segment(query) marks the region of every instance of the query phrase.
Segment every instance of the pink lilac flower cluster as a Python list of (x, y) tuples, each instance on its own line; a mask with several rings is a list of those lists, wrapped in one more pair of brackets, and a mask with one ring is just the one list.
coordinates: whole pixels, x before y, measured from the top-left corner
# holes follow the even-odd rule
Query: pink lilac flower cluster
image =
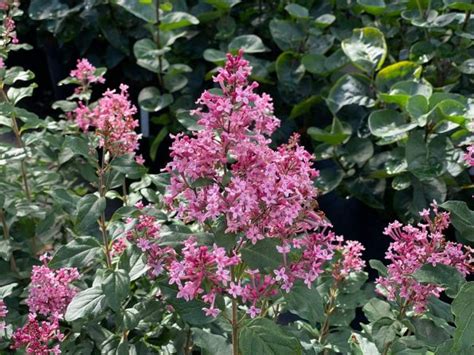
[[(175, 137), (171, 150), (172, 161), (164, 169), (171, 173), (171, 183), (166, 200), (178, 213), (178, 217), (187, 222), (193, 221), (204, 222), (225, 215), (228, 233), (243, 233), (253, 244), (266, 237), (282, 237), (306, 230), (308, 226), (318, 227), (320, 219), (314, 219), (312, 209), (317, 193), (312, 180), (319, 174), (311, 166), (312, 156), (302, 147), (298, 145), (296, 137), (276, 150), (270, 149), (271, 140), (267, 137), (279, 126), (279, 120), (272, 115), (273, 107), (270, 96), (253, 93), (258, 83), (246, 83), (251, 69), (241, 53), (234, 57), (229, 54), (227, 64), (214, 79), (221, 87), (223, 95), (214, 94), (206, 90), (197, 102), (202, 106), (193, 112), (199, 117), (198, 124), (205, 128), (191, 136), (180, 134)], [(196, 189), (193, 185), (198, 179), (207, 179), (209, 183)]]
[[(79, 274), (76, 268), (62, 268), (57, 270), (53, 270), (48, 267), (47, 262), (51, 259), (46, 254), (40, 258), (44, 265), (33, 267), (28, 297), (26, 301), (29, 309), (28, 321), (24, 326), (16, 330), (12, 336), (12, 349), (26, 348), (26, 352), (30, 354), (48, 354), (52, 353), (57, 354), (61, 353), (60, 349), (58, 344), (51, 346), (51, 344), (63, 340), (63, 335), (60, 330), (59, 325), (59, 320), (63, 318), (65, 312), (67, 307), (76, 293), (76, 289), (70, 284), (79, 278)], [(38, 320), (40, 314), (46, 320)]]
[(250, 304), (247, 310), (247, 315), (248, 313), (252, 319), (261, 314), (262, 309), (258, 307), (258, 303), (262, 300), (268, 299), (278, 294), (277, 283), (279, 277), (275, 278), (270, 275), (265, 275), (260, 273), (259, 270), (247, 270), (247, 275), (249, 280), (242, 285), (241, 280), (237, 283), (231, 282), (227, 291), (230, 296), (234, 298), (241, 297), (244, 303), (249, 302)]
[(127, 223), (130, 227), (126, 235), (126, 239), (130, 242), (134, 243), (146, 256), (150, 277), (156, 277), (161, 274), (174, 259), (175, 255), (175, 252), (173, 248), (168, 246), (163, 247), (158, 244), (160, 236), (160, 225), (154, 216), (150, 215), (149, 207), (144, 205), (140, 200), (134, 205), (140, 210), (141, 214), (136, 218), (127, 218)]
[(10, 43), (15, 44), (19, 43), (17, 36), (16, 30), (16, 26), (15, 22), (9, 13), (10, 10), (15, 9), (19, 7), (19, 1), (10, 1), (2, 0), (0, 3), (0, 11), (5, 11), (6, 14), (3, 20), (2, 27), (2, 40), (1, 47), (7, 47)]
[(412, 275), (425, 264), (430, 264), (434, 266), (441, 264), (455, 267), (461, 274), (466, 275), (471, 272), (470, 259), (470, 252), (464, 249), (462, 244), (446, 241), (443, 233), (450, 225), (449, 213), (439, 211), (438, 206), (433, 202), (431, 210), (426, 209), (421, 212), (422, 220), (416, 227), (411, 225), (403, 225), (397, 221), (392, 223), (385, 229), (384, 234), (390, 236), (393, 240), (386, 254), (386, 259), (391, 262), (388, 266), (388, 275), (384, 277), (379, 277), (376, 282), (380, 288), (379, 293), (386, 294), (387, 300), (395, 301), (399, 296), (405, 301), (405, 308), (413, 309), (417, 314), (425, 311), (428, 297), (432, 296), (439, 297), (444, 288), (433, 284), (420, 284)]
[(33, 266), (29, 294), (26, 303), (29, 307), (30, 312), (40, 314), (47, 317), (57, 318), (61, 318), (72, 299), (76, 293), (75, 289), (71, 287), (71, 283), (79, 278), (79, 271), (75, 268), (63, 268), (56, 270), (51, 269), (45, 264), (40, 266)]
[[(89, 107), (84, 102), (79, 101), (77, 108), (69, 114), (70, 118), (75, 120), (76, 124), (85, 132), (92, 128), (99, 140), (99, 147), (103, 148), (114, 157), (130, 154), (134, 155), (138, 148), (141, 135), (134, 130), (139, 126), (139, 122), (132, 117), (137, 113), (137, 108), (129, 101), (128, 85), (122, 84), (119, 87), (120, 91), (112, 90), (106, 90), (93, 108)], [(95, 74), (96, 68), (89, 63), (86, 59), (78, 60), (77, 68), (71, 71), (71, 76), (83, 81), (87, 81), (87, 84), (97, 82), (101, 83), (105, 82), (104, 78)], [(139, 155), (134, 158), (140, 164), (144, 163), (143, 157)]]
[[(215, 245), (211, 248), (207, 246), (199, 246), (195, 238), (189, 238), (185, 243), (181, 252), (182, 256), (182, 260), (176, 260), (171, 263), (169, 271), (170, 280), (170, 284), (177, 284), (179, 291), (176, 297), (183, 298), (188, 301), (195, 298), (201, 294), (206, 293), (203, 297), (204, 301), (210, 304), (209, 308), (204, 308), (206, 315), (217, 317), (219, 311), (215, 306), (215, 302), (216, 294), (221, 293), (221, 289), (227, 287), (231, 279), (230, 266), (236, 265), (240, 263), (240, 257), (236, 255), (228, 256), (225, 249)], [(206, 289), (203, 288), (205, 283)]]
[[(273, 104), (269, 95), (254, 93), (259, 83), (248, 81), (251, 70), (241, 51), (237, 56), (228, 55), (225, 67), (220, 69), (214, 80), (220, 85), (221, 93), (205, 91), (197, 102), (201, 106), (192, 112), (198, 119), (197, 123), (202, 128), (191, 135), (177, 134), (171, 148), (172, 161), (164, 169), (171, 174), (170, 185), (164, 200), (183, 222), (197, 222), (207, 226), (224, 216), (226, 233), (243, 236), (226, 258), (223, 248), (198, 247), (194, 238), (185, 243), (183, 259), (172, 264), (171, 283), (176, 283), (180, 290), (178, 297), (190, 299), (202, 294), (201, 298), (211, 306), (205, 312), (215, 316), (219, 312), (214, 308), (215, 295), (222, 293), (241, 298), (244, 303), (249, 303), (249, 313), (253, 318), (261, 312), (256, 303), (269, 297), (281, 287), (288, 292), (298, 278), (303, 280), (309, 287), (324, 270), (324, 265), (332, 259), (341, 239), (329, 231), (330, 225), (322, 213), (315, 212), (317, 191), (312, 182), (319, 174), (312, 166), (312, 156), (298, 144), (298, 135), (294, 135), (287, 144), (282, 145), (275, 150), (270, 147), (270, 136), (281, 123), (273, 114)], [(255, 244), (267, 237), (278, 241), (277, 251), (282, 255), (283, 265), (270, 275), (259, 274), (258, 270), (245, 271), (245, 280), (229, 279), (229, 269), (240, 263), (239, 248), (248, 244)], [(287, 256), (293, 250), (302, 255), (296, 260)], [(349, 247), (348, 255), (356, 256), (358, 249)], [(197, 260), (190, 256), (189, 250), (200, 253)], [(215, 253), (222, 254), (219, 262), (214, 260)], [(212, 287), (205, 288), (201, 284), (204, 280)], [(220, 270), (210, 274), (207, 269)]]
[(96, 75), (96, 69), (87, 59), (83, 58), (77, 60), (77, 65), (75, 69), (71, 70), (70, 76), (75, 78), (79, 80), (81, 84), (85, 86), (94, 83), (105, 83), (105, 79), (102, 74), (100, 75)]
[(468, 147), (466, 152), (464, 156), (464, 158), (469, 167), (474, 167), (474, 145), (472, 145)]
[(7, 308), (3, 300), (4, 299), (0, 299), (0, 340), (1, 338), (6, 326), (6, 323), (1, 319), (3, 319), (7, 316), (8, 312)]
[(28, 354), (41, 355), (60, 354), (61, 352), (59, 344), (51, 345), (51, 343), (62, 341), (64, 337), (59, 328), (59, 321), (56, 317), (49, 321), (39, 321), (34, 313), (30, 313), (28, 316), (28, 321), (23, 327), (16, 330), (12, 337), (12, 344), (11, 348), (15, 350), (25, 347), (26, 353)]

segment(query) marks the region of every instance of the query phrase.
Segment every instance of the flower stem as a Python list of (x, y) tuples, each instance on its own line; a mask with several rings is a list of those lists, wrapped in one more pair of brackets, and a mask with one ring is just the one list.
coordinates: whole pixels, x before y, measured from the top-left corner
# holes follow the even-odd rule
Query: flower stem
[[(101, 231), (104, 247), (104, 251), (106, 258), (107, 267), (112, 268), (111, 254), (106, 224), (105, 212), (104, 210), (101, 214), (99, 221), (99, 226)], [(101, 165), (98, 171), (99, 185), (99, 194), (101, 198), (105, 198), (107, 190), (104, 180), (104, 176), (106, 169), (104, 161), (105, 161), (105, 150), (103, 150), (102, 156)]]
[[(0, 220), (2, 224), (3, 230), (4, 239), (9, 241), (10, 237), (9, 228), (7, 223), (3, 209), (4, 208), (0, 208)], [(13, 252), (10, 257), (10, 268), (12, 272), (17, 273), (18, 271), (15, 258), (14, 257)]]
[[(11, 120), (13, 133), (14, 133), (17, 143), (17, 147), (24, 149), (25, 157), (27, 153), (26, 147), (21, 137), (21, 134), (17, 123), (15, 114), (12, 112)], [(30, 191), (27, 177), (26, 168), (25, 158), (20, 160), (21, 168), (21, 172), (24, 188), (25, 194), (28, 200), (31, 201), (31, 195)], [(0, 92), (1, 97), (3, 102), (10, 102), (2, 86)]]
[[(239, 338), (238, 336), (239, 328), (238, 309), (237, 300), (233, 298), (232, 301), (232, 316), (231, 320), (232, 332), (232, 355), (238, 355), (239, 353), (239, 343), (238, 345)], [(231, 268), (231, 280), (236, 283), (235, 277), (235, 273), (233, 265)]]
[[(324, 308), (325, 318), (322, 326), (320, 331), (320, 335), (318, 340), (321, 345), (324, 345), (326, 339), (329, 334), (330, 326), (330, 322), (329, 318), (335, 309), (335, 304), (337, 297), (338, 292), (337, 287), (338, 283), (336, 281), (333, 286), (329, 290), (329, 298)], [(329, 353), (329, 349), (325, 349), (323, 353), (325, 355)]]
[(239, 342), (238, 335), (239, 328), (238, 325), (237, 302), (235, 299), (234, 299), (232, 299), (232, 354), (234, 355), (239, 355), (239, 351), (238, 340)]

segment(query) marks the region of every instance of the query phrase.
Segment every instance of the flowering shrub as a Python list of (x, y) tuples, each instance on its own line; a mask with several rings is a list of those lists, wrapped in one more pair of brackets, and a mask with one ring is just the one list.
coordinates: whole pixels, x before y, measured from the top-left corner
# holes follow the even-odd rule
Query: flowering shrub
[[(272, 135), (279, 126), (270, 95), (258, 93), (258, 84), (249, 80), (252, 68), (242, 51), (227, 55), (226, 65), (213, 76), (218, 87), (203, 92), (191, 114), (193, 131), (172, 136), (171, 157), (162, 174), (147, 174), (143, 159), (137, 153), (140, 136), (126, 84), (96, 95), (97, 84), (106, 84), (105, 71), (82, 59), (62, 83), (76, 85), (73, 95), (52, 105), (63, 112), (57, 120), (40, 118), (17, 105), (23, 97), (30, 96), (34, 86), (17, 86), (33, 78), (32, 73), (9, 65), (8, 52), (25, 47), (14, 36), (13, 18), (21, 14), (15, 2), (0, 2), (3, 15), (1, 55), (4, 60), (0, 73), (0, 125), (14, 139), (0, 144), (0, 217), (2, 236), (0, 259), (0, 349), (36, 354), (65, 353), (170, 353), (267, 354), (340, 353), (373, 354), (423, 353), (471, 353), (473, 346), (473, 283), (465, 280), (473, 271), (472, 224), (474, 213), (464, 201), (449, 201), (421, 211), (419, 221), (390, 223), (384, 233), (393, 239), (386, 254), (389, 265), (371, 259), (368, 264), (379, 273), (374, 286), (368, 279), (363, 244), (338, 236), (317, 204), (319, 172), (312, 167), (314, 157), (299, 144), (297, 133), (285, 144), (273, 146)], [(463, 243), (449, 241), (452, 230)], [(470, 164), (472, 149), (468, 148), (465, 159)]]

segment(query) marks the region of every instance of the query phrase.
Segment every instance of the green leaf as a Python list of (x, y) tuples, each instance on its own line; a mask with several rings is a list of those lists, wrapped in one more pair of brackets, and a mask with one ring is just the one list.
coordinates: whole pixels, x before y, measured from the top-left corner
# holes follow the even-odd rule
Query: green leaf
[(452, 311), (455, 316), (455, 320), (456, 328), (454, 334), (453, 348), (452, 349), (453, 353), (461, 353), (461, 350), (469, 352), (473, 350), (474, 328), (474, 305), (472, 301), (474, 298), (474, 282), (469, 282), (464, 284), (452, 304)]
[(341, 45), (344, 52), (350, 59), (354, 65), (367, 73), (371, 74), (381, 68), (385, 60), (387, 53), (387, 47), (383, 33), (379, 29), (369, 27), (358, 29), (354, 29), (351, 38), (342, 41)]
[(34, 83), (26, 87), (17, 88), (15, 87), (10, 87), (7, 92), (8, 99), (10, 100), (13, 105), (15, 105), (21, 100), (24, 98), (32, 96), (34, 89), (38, 86)]
[(130, 281), (135, 281), (140, 277), (145, 274), (148, 269), (146, 262), (144, 259), (144, 254), (137, 247), (133, 245), (125, 250), (122, 254), (119, 261), (119, 268), (125, 270), (128, 274)]
[(274, 41), (277, 45), (282, 51), (293, 50), (297, 51), (300, 47), (305, 38), (305, 33), (301, 26), (291, 21), (272, 19), (269, 24), (270, 32)]
[(375, 102), (370, 87), (370, 83), (368, 79), (360, 75), (352, 75), (346, 74), (335, 83), (331, 89), (326, 100), (328, 106), (332, 113), (336, 114), (342, 107), (353, 104), (361, 106), (370, 107), (374, 106)]
[(69, 112), (75, 110), (77, 107), (77, 103), (66, 100), (58, 100), (53, 103), (52, 106), (53, 109), (60, 109), (64, 112)]
[(442, 174), (445, 170), (446, 165), (445, 161), (446, 153), (446, 146), (445, 137), (439, 136), (428, 143), (425, 142), (424, 132), (420, 130), (415, 131), (411, 132), (406, 147), (405, 157), (408, 164), (408, 170), (421, 180), (431, 179)]
[(241, 2), (241, 0), (205, 0), (205, 2), (210, 4), (216, 8), (220, 10), (229, 10), (233, 7)]
[(243, 35), (233, 38), (231, 42), (229, 43), (228, 48), (229, 51), (237, 51), (242, 48), (245, 54), (265, 52), (269, 50), (263, 43), (260, 37), (255, 35), (251, 34), (249, 35)]
[(136, 179), (141, 178), (145, 174), (147, 169), (143, 165), (139, 164), (135, 161), (135, 157), (131, 154), (128, 154), (117, 157), (112, 160), (110, 165), (113, 170), (121, 173), (126, 175), (127, 178)]
[(342, 181), (344, 177), (344, 173), (341, 169), (333, 168), (322, 168), (319, 173), (320, 173), (318, 177), (315, 181), (315, 186), (324, 194), (325, 194), (337, 188)]
[(443, 2), (447, 8), (459, 10), (464, 11), (469, 11), (474, 10), (474, 5), (473, 5), (471, 0), (443, 0)]
[(11, 283), (7, 285), (0, 286), (0, 299), (3, 299), (7, 297), (13, 293), (13, 289), (17, 287), (18, 285), (18, 283)]
[(296, 118), (309, 112), (314, 105), (321, 102), (322, 101), (321, 97), (317, 95), (314, 95), (293, 106), (292, 110), (291, 110), (289, 118), (292, 119)]
[(130, 279), (127, 272), (121, 268), (117, 270), (109, 271), (106, 275), (105, 279), (102, 283), (102, 290), (106, 297), (106, 301), (111, 308), (115, 311), (118, 311), (120, 307), (122, 302), (127, 296), (129, 291)]
[(267, 238), (259, 241), (254, 245), (250, 245), (242, 249), (242, 258), (245, 263), (252, 269), (260, 269), (258, 270), (270, 269), (272, 270), (278, 267), (281, 263), (282, 258), (275, 247), (279, 245), (277, 240)]
[(307, 54), (302, 57), (302, 63), (307, 71), (313, 74), (321, 75), (325, 73), (326, 71), (325, 63), (327, 58), (323, 55), (319, 54)]
[(357, 355), (379, 355), (380, 353), (377, 348), (375, 344), (366, 338), (359, 334), (355, 333), (353, 333), (350, 339), (351, 351), (352, 349), (352, 354)]
[(468, 59), (464, 61), (458, 68), (462, 73), (467, 74), (474, 74), (474, 59)]
[(437, 264), (435, 267), (431, 264), (425, 264), (413, 274), (414, 278), (421, 283), (426, 283), (439, 285), (444, 287), (448, 296), (453, 297), (457, 294), (458, 290), (465, 281), (464, 277), (455, 267), (449, 266), (442, 264)]
[(168, 31), (199, 24), (199, 20), (191, 14), (183, 12), (175, 11), (177, 12), (170, 12), (163, 16), (160, 20), (160, 30), (164, 31)]
[[(171, 93), (178, 91), (182, 89), (187, 85), (188, 81), (187, 77), (183, 74), (182, 73), (168, 72), (163, 78), (163, 82), (165, 89), (169, 91)], [(171, 100), (170, 104), (173, 100), (173, 98), (170, 94), (169, 96), (171, 96)], [(163, 95), (164, 96), (168, 94)]]
[(427, 122), (427, 115), (429, 106), (428, 99), (425, 97), (420, 95), (416, 95), (409, 98), (407, 102), (406, 110), (412, 119), (416, 120), (421, 127), (425, 126)]
[(290, 14), (290, 16), (297, 18), (307, 18), (309, 15), (308, 9), (300, 5), (295, 3), (292, 3), (285, 6), (285, 10)]
[(420, 96), (427, 101), (427, 100), (431, 95), (433, 90), (431, 85), (427, 83), (421, 83), (410, 80), (397, 82), (393, 85), (388, 93), (378, 93), (384, 102), (389, 103), (394, 103), (398, 104), (402, 108), (406, 106), (410, 99), (417, 96)]
[(415, 329), (415, 333), (417, 338), (421, 340), (426, 344), (428, 344), (431, 346), (436, 346), (440, 345), (450, 338), (449, 333), (444, 329), (439, 326), (432, 320), (424, 318), (414, 318), (410, 320)]
[(373, 111), (369, 117), (368, 123), (371, 133), (375, 136), (383, 138), (402, 134), (411, 130), (416, 127), (417, 127), (417, 123), (407, 123), (405, 118), (397, 111), (389, 109), (383, 109), (381, 110)]
[(207, 61), (214, 63), (224, 63), (226, 59), (226, 53), (222, 51), (210, 48), (207, 48), (203, 53), (203, 58)]
[(129, 12), (135, 16), (147, 22), (153, 23), (157, 23), (156, 10), (156, 0), (153, 0), (147, 3), (142, 2), (137, 0), (113, 0), (116, 4), (122, 7)]
[(396, 326), (393, 319), (387, 318), (385, 317), (378, 320), (373, 324), (372, 331), (372, 336), (377, 347), (380, 350), (385, 348), (387, 344), (391, 344), (395, 340), (397, 336), (397, 331)]
[(13, 249), (11, 245), (10, 240), (6, 239), (0, 239), (0, 259), (2, 259), (5, 261), (9, 261), (11, 257)]
[(450, 212), (451, 221), (454, 226), (460, 233), (463, 238), (470, 241), (474, 241), (474, 211), (470, 210), (466, 202), (462, 201), (448, 201), (440, 205), (440, 206)]
[(132, 330), (137, 326), (140, 321), (142, 317), (140, 313), (137, 309), (133, 308), (128, 308), (123, 311), (122, 324), (124, 329), (128, 330)]
[(287, 309), (292, 313), (310, 322), (310, 324), (314, 326), (318, 323), (323, 322), (325, 317), (324, 310), (324, 301), (316, 288), (309, 289), (304, 283), (297, 283), (291, 290), (291, 292), (285, 295), (287, 303)]
[(161, 58), (161, 68), (160, 65), (160, 59), (166, 51), (166, 49), (158, 50), (156, 43), (149, 39), (145, 38), (136, 42), (133, 47), (133, 51), (135, 56), (137, 60), (137, 64), (142, 67), (153, 72), (158, 73), (165, 71), (169, 65), (164, 58)]
[(315, 127), (310, 127), (307, 132), (310, 137), (315, 140), (333, 145), (339, 145), (345, 141), (351, 136), (352, 130), (351, 126), (345, 122), (342, 122), (335, 117), (334, 117), (332, 125), (322, 129)]
[(302, 64), (298, 56), (291, 52), (284, 52), (277, 57), (276, 64), (276, 70), (277, 76), (279, 81), (288, 84), (297, 84), (303, 77), (305, 73), (305, 68)]
[(196, 299), (195, 300), (187, 301), (181, 298), (177, 298), (177, 290), (170, 288), (167, 282), (165, 285), (161, 285), (160, 288), (166, 298), (167, 302), (172, 305), (178, 315), (186, 322), (192, 325), (201, 326), (205, 324), (209, 324), (215, 320), (211, 317), (206, 317), (202, 309), (203, 307), (207, 307), (208, 305), (201, 301)]
[(261, 318), (249, 323), (243, 327), (239, 335), (239, 344), (242, 355), (268, 354), (281, 355), (286, 355), (290, 354), (295, 355), (302, 354), (302, 350), (298, 340), (284, 333), (281, 328), (269, 319)]
[(46, 2), (43, 0), (32, 0), (28, 10), (28, 14), (32, 20), (43, 20), (56, 18), (60, 18), (67, 14), (69, 9), (67, 5), (63, 3), (58, 0), (51, 0)]
[(144, 87), (140, 92), (138, 97), (138, 101), (141, 108), (149, 112), (157, 112), (169, 106), (173, 101), (173, 96), (170, 94), (165, 94), (161, 95), (159, 89), (155, 87)]
[(323, 14), (315, 19), (315, 24), (320, 28), (325, 28), (329, 26), (335, 22), (336, 18), (333, 14)]
[(357, 2), (366, 12), (371, 14), (374, 15), (380, 15), (385, 11), (386, 7), (385, 1), (383, 0), (357, 0)]
[(99, 313), (105, 309), (106, 297), (103, 292), (101, 286), (94, 286), (96, 287), (89, 288), (78, 293), (77, 293), (68, 306), (65, 315), (65, 321), (71, 322), (83, 318), (96, 317)]
[(84, 232), (85, 235), (89, 231), (91, 226), (97, 226), (97, 221), (101, 215), (105, 210), (106, 205), (106, 201), (104, 197), (100, 197), (100, 198), (93, 194), (88, 194), (81, 198), (79, 201), (76, 209), (75, 218), (76, 229), (80, 232)]
[(198, 328), (192, 328), (192, 339), (194, 344), (198, 346), (201, 350), (201, 355), (212, 355), (216, 354), (223, 355), (231, 355), (232, 353), (231, 344), (221, 335), (214, 334), (210, 333)]
[(406, 61), (402, 61), (388, 66), (379, 71), (376, 77), (375, 82), (378, 90), (385, 93), (390, 91), (393, 85), (401, 81), (404, 81), (417, 79), (421, 76), (422, 67), (418, 64), (414, 62)]
[(78, 237), (74, 239), (67, 244), (60, 247), (49, 263), (49, 266), (54, 268), (67, 267), (85, 267), (95, 259), (101, 251), (101, 245), (95, 238), (87, 236), (82, 237)]
[(6, 70), (4, 79), (3, 80), (4, 84), (8, 85), (9, 86), (13, 84), (18, 81), (27, 81), (32, 80), (35, 76), (33, 72), (29, 70), (25, 71), (22, 67), (16, 66), (15, 66)]
[(364, 305), (363, 310), (364, 314), (370, 323), (375, 322), (384, 317), (393, 318), (393, 314), (391, 312), (391, 307), (389, 303), (378, 298), (372, 298), (368, 303)]

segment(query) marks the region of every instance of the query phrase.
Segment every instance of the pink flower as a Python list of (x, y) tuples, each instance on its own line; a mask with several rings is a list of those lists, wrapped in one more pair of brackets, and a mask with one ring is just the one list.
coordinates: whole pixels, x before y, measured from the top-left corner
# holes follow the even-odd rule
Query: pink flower
[(3, 300), (1, 298), (0, 301), (0, 341), (1, 339), (1, 333), (3, 333), (6, 325), (4, 321), (2, 321), (2, 318), (4, 318), (7, 316), (8, 312), (7, 308)]
[(126, 250), (127, 246), (126, 239), (124, 238), (117, 238), (119, 239), (115, 239), (112, 244), (112, 252), (113, 256), (118, 256), (120, 255)]
[(247, 311), (247, 314), (249, 314), (251, 318), (254, 318), (261, 313), (261, 309), (256, 307), (252, 305)]
[[(138, 149), (141, 135), (135, 132), (135, 128), (139, 127), (139, 122), (132, 117), (137, 111), (136, 107), (129, 101), (128, 94), (128, 85), (120, 84), (120, 94), (113, 90), (107, 90), (98, 101), (96, 106), (92, 109), (79, 101), (78, 107), (68, 116), (74, 119), (77, 124), (84, 132), (92, 128), (95, 130), (95, 134), (99, 139), (99, 147), (103, 148), (114, 157), (130, 154), (134, 154)], [(137, 157), (138, 161), (142, 161), (143, 158)]]
[(76, 293), (75, 288), (71, 287), (71, 283), (79, 278), (79, 273), (76, 268), (63, 268), (56, 270), (51, 270), (47, 265), (37, 266), (33, 266), (28, 298), (25, 303), (29, 306), (30, 313), (38, 313), (48, 317), (61, 318), (70, 302)]
[(183, 298), (188, 301), (195, 298), (201, 294), (204, 301), (213, 304), (217, 290), (227, 286), (230, 281), (230, 267), (239, 263), (241, 259), (237, 256), (227, 256), (224, 248), (220, 248), (215, 245), (211, 248), (204, 246), (198, 246), (195, 238), (191, 237), (185, 242), (182, 251), (182, 260), (178, 259), (172, 262), (169, 268), (170, 284), (176, 284), (179, 291), (177, 295), (178, 298)]
[(60, 354), (59, 344), (51, 345), (52, 342), (61, 342), (64, 337), (59, 328), (58, 320), (56, 317), (51, 321), (38, 321), (35, 314), (31, 313), (30, 312), (27, 323), (23, 327), (16, 330), (12, 336), (12, 343), (11, 348), (15, 350), (25, 347), (28, 354), (43, 355)]
[(228, 294), (232, 296), (233, 298), (237, 298), (237, 297), (242, 295), (242, 287), (240, 286), (240, 282), (239, 284), (235, 284), (234, 282), (230, 282), (229, 288), (227, 290)]
[(76, 68), (70, 72), (70, 76), (75, 78), (79, 80), (83, 86), (86, 86), (93, 83), (104, 83), (105, 80), (102, 74), (96, 76), (96, 68), (88, 60), (84, 58), (85, 59), (78, 59)]
[(450, 226), (449, 214), (438, 210), (436, 203), (432, 203), (433, 218), (424, 210), (421, 214), (423, 221), (416, 227), (409, 225), (404, 226), (396, 220), (385, 229), (384, 233), (393, 239), (386, 254), (386, 259), (392, 261), (388, 266), (388, 277), (379, 277), (376, 281), (380, 288), (386, 292), (386, 296), (389, 300), (393, 301), (400, 297), (404, 299), (407, 305), (412, 306), (416, 313), (424, 313), (429, 296), (439, 297), (444, 288), (431, 284), (421, 284), (414, 279), (413, 274), (426, 263), (434, 266), (441, 264), (455, 267), (462, 275), (467, 275), (470, 271), (470, 252), (464, 250), (461, 244), (446, 241), (443, 232)]
[[(221, 87), (223, 96), (205, 91), (197, 102), (200, 106), (194, 113), (203, 129), (190, 136), (182, 134), (175, 136), (171, 149), (172, 161), (164, 169), (171, 174), (171, 182), (166, 198), (170, 208), (178, 212), (178, 217), (186, 222), (196, 221), (200, 223), (214, 220), (219, 216), (225, 216), (228, 233), (242, 233), (254, 244), (266, 237), (283, 239), (306, 230), (323, 226), (322, 218), (315, 216), (313, 210), (317, 193), (312, 180), (319, 175), (312, 167), (312, 156), (302, 147), (298, 145), (298, 135), (293, 136), (288, 143), (274, 150), (270, 147), (270, 136), (279, 125), (279, 121), (273, 114), (273, 106), (268, 95), (255, 93), (258, 83), (249, 83), (248, 78), (251, 69), (241, 53), (234, 57), (229, 54), (226, 65), (214, 79)], [(208, 183), (192, 187), (200, 179)], [(288, 250), (282, 242), (282, 253)]]
[(362, 253), (365, 249), (362, 244), (356, 241), (346, 241), (345, 244), (336, 248), (341, 252), (341, 259), (337, 262), (333, 269), (333, 277), (336, 279), (344, 278), (348, 276), (351, 272), (357, 272), (362, 270), (365, 266), (365, 262), (362, 258)]

